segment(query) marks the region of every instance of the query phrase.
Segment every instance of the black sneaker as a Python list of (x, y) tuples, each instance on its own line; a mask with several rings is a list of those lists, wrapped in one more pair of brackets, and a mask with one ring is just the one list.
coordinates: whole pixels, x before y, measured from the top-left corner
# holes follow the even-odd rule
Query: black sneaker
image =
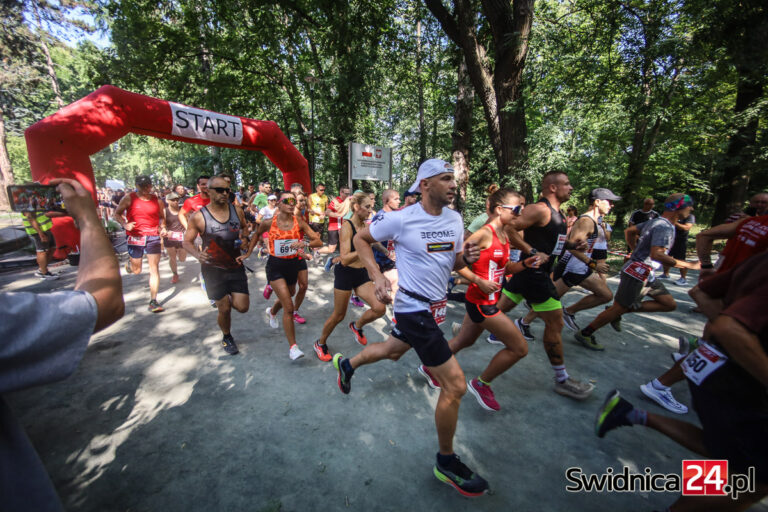
[(157, 313), (164, 311), (164, 308), (160, 305), (156, 299), (154, 299), (149, 302), (148, 309), (150, 312)]
[(223, 336), (221, 343), (222, 348), (230, 355), (236, 355), (239, 351), (231, 334), (227, 334)]
[(535, 339), (533, 335), (530, 330), (530, 326), (523, 323), (521, 318), (519, 318), (514, 321), (514, 323), (520, 331), (526, 341), (534, 341)]
[(333, 364), (336, 369), (338, 373), (337, 384), (342, 393), (349, 394), (351, 390), (351, 379), (352, 375), (345, 370), (342, 363), (345, 360), (343, 354), (338, 353), (333, 356)]
[(433, 469), (433, 473), (437, 479), (451, 486), (464, 496), (471, 497), (477, 497), (488, 491), (488, 484), (486, 480), (474, 473), (463, 463), (457, 455), (453, 455), (449, 464), (445, 465), (441, 465), (438, 458)]
[(604, 402), (597, 415), (595, 425), (595, 432), (597, 436), (601, 438), (612, 429), (624, 426), (632, 426), (625, 416), (634, 408), (630, 402), (621, 397), (619, 391), (615, 389), (608, 393)]

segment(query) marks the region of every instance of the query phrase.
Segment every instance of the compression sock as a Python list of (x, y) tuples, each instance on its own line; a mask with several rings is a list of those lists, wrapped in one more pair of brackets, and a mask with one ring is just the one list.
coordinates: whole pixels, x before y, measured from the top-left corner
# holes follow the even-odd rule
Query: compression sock
[(555, 379), (558, 383), (566, 381), (569, 377), (569, 376), (566, 370), (565, 365), (551, 365), (555, 373)]
[(437, 460), (440, 465), (444, 467), (449, 466), (453, 460), (455, 456), (455, 454), (448, 455), (444, 455), (438, 452), (437, 455)]
[(592, 335), (596, 330), (593, 326), (592, 324), (588, 325), (588, 326), (581, 330), (581, 334), (586, 337), (588, 337)]
[(647, 422), (647, 413), (645, 410), (634, 408), (626, 414), (626, 418), (631, 424), (636, 425), (638, 424), (646, 426)]

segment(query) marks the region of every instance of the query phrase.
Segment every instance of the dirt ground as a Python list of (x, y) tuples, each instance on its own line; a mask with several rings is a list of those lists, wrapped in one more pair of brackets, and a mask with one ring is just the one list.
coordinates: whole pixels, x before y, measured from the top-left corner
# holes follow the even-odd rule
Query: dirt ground
[[(78, 370), (66, 381), (13, 394), (11, 400), (69, 511), (178, 511), (201, 510), (296, 511), (396, 510), (639, 511), (662, 510), (676, 499), (672, 493), (567, 493), (566, 469), (577, 465), (586, 473), (620, 472), (625, 465), (633, 472), (680, 473), (682, 458), (699, 458), (655, 432), (637, 427), (618, 429), (601, 441), (593, 433), (594, 416), (608, 391), (618, 387), (627, 398), (653, 412), (670, 414), (642, 396), (638, 386), (667, 370), (679, 335), (701, 333), (705, 318), (692, 313), (686, 287), (667, 284), (680, 305), (675, 313), (625, 316), (621, 334), (606, 326), (597, 335), (606, 352), (591, 352), (576, 344), (567, 328), (563, 333), (568, 373), (596, 384), (595, 394), (583, 403), (553, 393), (553, 376), (540, 341), (544, 325), (536, 322), (528, 356), (494, 382), (493, 388), (502, 408), (497, 414), (483, 410), (469, 393), (462, 403), (454, 448), (464, 461), (490, 482), (491, 492), (482, 498), (467, 500), (432, 476), (437, 445), (432, 414), (437, 397), (417, 372), (418, 359), (412, 350), (398, 362), (384, 361), (356, 371), (350, 396), (339, 393), (332, 364), (319, 362), (310, 349), (332, 307), (332, 277), (320, 268), (310, 267), (310, 289), (301, 311), (308, 321), (295, 329), (306, 358), (291, 362), (282, 329), (272, 330), (266, 322), (263, 263), (251, 258), (251, 310), (245, 314), (234, 313), (232, 330), (241, 354), (228, 357), (220, 347), (216, 315), (200, 287), (196, 260), (181, 265), (181, 282), (171, 286), (167, 260), (161, 262), (161, 300), (167, 311), (157, 314), (148, 313), (148, 274), (123, 276), (127, 312), (120, 322), (93, 337)], [(30, 271), (0, 275), (0, 290), (43, 291), (73, 287), (76, 269), (64, 265), (60, 281), (39, 282)], [(457, 357), (468, 378), (478, 376), (497, 349), (482, 339)], [(360, 349), (342, 323), (329, 339), (330, 349), (352, 355)], [(370, 342), (384, 341), (390, 327), (382, 318), (365, 329)], [(464, 316), (463, 304), (450, 304), (445, 330)], [(688, 388), (682, 383), (674, 387), (675, 397), (690, 406)], [(579, 325), (586, 325), (598, 310), (578, 314)], [(363, 310), (350, 305), (346, 319), (356, 318)], [(575, 290), (564, 297), (565, 304), (576, 301), (581, 293)], [(696, 422), (695, 412), (681, 418)], [(766, 503), (751, 509), (768, 511)], [(523, 314), (522, 305), (511, 316)]]

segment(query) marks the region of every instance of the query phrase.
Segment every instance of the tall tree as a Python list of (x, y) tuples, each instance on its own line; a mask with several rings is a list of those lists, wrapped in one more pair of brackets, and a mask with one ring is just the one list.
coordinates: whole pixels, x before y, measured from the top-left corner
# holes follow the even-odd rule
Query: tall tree
[(470, 0), (454, 0), (452, 13), (438, 0), (424, 0), (426, 5), (438, 20), (447, 36), (462, 50), (472, 84), (483, 108), (490, 138), (499, 172), (499, 179), (502, 183), (517, 182), (525, 195), (531, 198), (532, 194), (531, 184), (525, 174), (528, 158), (527, 131), (523, 98), (523, 73), (529, 46), (529, 37), (533, 19), (534, 0), (482, 0), (483, 23), (488, 25), (492, 40), (485, 44), (482, 34), (478, 34), (478, 10)]

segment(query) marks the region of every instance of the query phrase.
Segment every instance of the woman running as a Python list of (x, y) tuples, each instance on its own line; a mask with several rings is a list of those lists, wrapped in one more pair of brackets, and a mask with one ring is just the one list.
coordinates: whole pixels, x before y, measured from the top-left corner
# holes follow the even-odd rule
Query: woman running
[[(302, 258), (307, 247), (319, 247), (323, 244), (319, 237), (304, 220), (295, 216), (296, 197), (289, 190), (280, 193), (275, 217), (261, 222), (255, 236), (251, 241), (246, 257), (250, 256), (257, 241), (266, 233), (269, 255), (266, 266), (267, 282), (277, 295), (277, 302), (272, 306), (265, 309), (271, 328), (278, 328), (277, 312), (282, 308), (283, 312), (282, 324), (289, 344), (289, 355), (292, 360), (305, 356), (296, 343), (294, 321), (304, 324), (304, 319), (298, 315), (298, 309), (305, 294), (308, 280), (306, 261)], [(308, 244), (304, 241), (304, 234), (311, 240)], [(298, 281), (301, 288), (297, 295), (296, 286)], [(296, 294), (296, 302), (292, 297)]]
[(186, 258), (186, 251), (183, 249), (182, 244), (185, 230), (179, 219), (180, 208), (179, 207), (179, 197), (174, 191), (166, 196), (167, 205), (165, 214), (167, 234), (164, 243), (169, 259), (169, 264), (173, 274), (171, 281), (172, 284), (178, 283), (179, 279), (177, 265), (177, 261), (184, 262)]
[[(472, 346), (485, 328), (504, 344), (478, 378), (472, 379), (468, 384), (468, 388), (477, 399), (481, 406), (487, 410), (498, 411), (500, 407), (490, 387), (490, 383), (518, 361), (527, 355), (528, 349), (526, 342), (510, 318), (497, 309), (496, 304), (501, 293), (503, 277), (538, 265), (538, 256), (532, 256), (521, 262), (509, 262), (509, 242), (504, 228), (511, 224), (521, 211), (521, 195), (507, 189), (499, 189), (488, 198), (488, 222), (468, 238), (466, 242), (474, 242), (481, 251), (480, 260), (458, 272), (470, 282), (466, 295), (466, 313), (461, 327), (457, 335), (448, 342), (454, 354), (467, 347)], [(432, 387), (440, 386), (422, 364), (418, 369)]]
[(327, 339), (338, 324), (344, 320), (348, 307), (350, 296), (353, 290), (360, 297), (370, 306), (357, 320), (349, 323), (348, 327), (352, 331), (355, 341), (362, 345), (367, 345), (367, 339), (362, 330), (365, 325), (383, 316), (386, 310), (385, 306), (375, 298), (374, 287), (362, 262), (359, 258), (355, 249), (353, 239), (357, 232), (367, 226), (366, 222), (372, 210), (373, 203), (367, 194), (361, 192), (353, 194), (350, 203), (353, 213), (352, 217), (343, 223), (340, 232), (340, 255), (341, 260), (334, 268), (334, 311), (324, 324), (321, 336), (314, 344), (314, 349), (317, 356), (321, 361), (329, 362), (332, 358), (326, 343)]

